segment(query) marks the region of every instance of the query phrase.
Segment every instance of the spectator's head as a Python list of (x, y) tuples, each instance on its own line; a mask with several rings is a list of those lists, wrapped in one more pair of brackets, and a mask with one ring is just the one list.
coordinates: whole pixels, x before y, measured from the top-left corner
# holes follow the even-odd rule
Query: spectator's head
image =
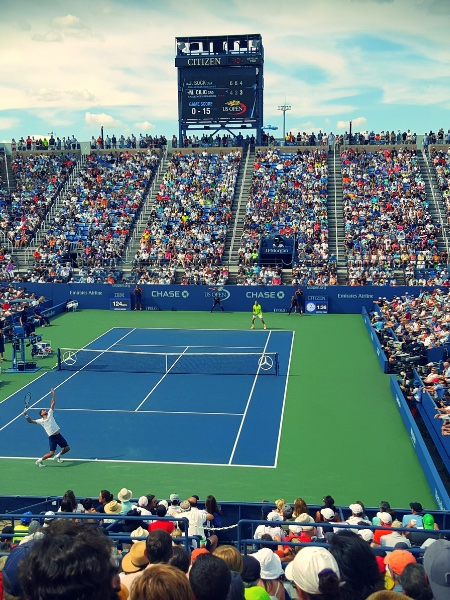
[(218, 505), (215, 497), (211, 495), (208, 495), (205, 501), (205, 508), (207, 512), (214, 515), (215, 514), (220, 514), (220, 509)]
[(107, 490), (101, 490), (99, 494), (99, 503), (100, 501), (103, 505), (107, 504), (113, 500), (113, 497), (111, 493)]
[(59, 525), (46, 528), (44, 536), (33, 543), (25, 561), (20, 562), (18, 573), (23, 589), (22, 597), (28, 600), (37, 600), (41, 598), (76, 598), (80, 600), (112, 600), (120, 587), (117, 571), (111, 559), (112, 542), (99, 528), (93, 528), (82, 524), (60, 520)]
[(21, 579), (18, 572), (18, 568), (19, 562), (27, 556), (35, 542), (33, 539), (29, 541), (19, 545), (12, 549), (4, 565), (2, 572), (4, 592), (13, 597), (21, 597), (23, 593)]
[(230, 571), (235, 571), (242, 574), (243, 564), (243, 558), (241, 554), (234, 546), (228, 545), (222, 545), (215, 550), (213, 554), (218, 557), (222, 559), (227, 565)]
[(261, 566), (258, 560), (254, 556), (250, 555), (245, 555), (243, 558), (243, 567), (242, 571), (241, 576), (244, 582), (244, 587), (252, 587), (257, 585), (260, 578), (261, 572)]
[(381, 525), (391, 525), (393, 520), (391, 514), (386, 512), (378, 512), (376, 516), (380, 519)]
[(296, 498), (294, 502), (294, 509), (293, 514), (295, 517), (303, 513), (307, 513), (308, 512), (308, 508), (306, 503), (305, 502), (302, 498)]
[(450, 594), (450, 541), (443, 539), (439, 539), (434, 542), (426, 549), (423, 561), (424, 568), (433, 593), (434, 600), (445, 600), (449, 598)]
[(422, 518), (423, 524), (423, 528), (427, 530), (434, 530), (434, 527), (435, 523), (433, 515), (432, 515), (428, 513), (423, 515), (423, 520)]
[(330, 552), (336, 560), (339, 568), (341, 580), (345, 581), (344, 598), (350, 598), (365, 597), (375, 591), (383, 589), (383, 582), (380, 575), (375, 557), (369, 545), (354, 532), (342, 530), (338, 534), (334, 534), (331, 538)]
[(180, 500), (180, 498), (178, 494), (176, 493), (172, 493), (169, 498), (172, 505), (176, 506), (179, 504)]
[(196, 508), (198, 503), (198, 499), (196, 496), (192, 496), (188, 498), (188, 501), (191, 507)]
[(323, 597), (327, 599), (340, 599), (340, 575), (339, 568), (336, 561), (329, 551), (324, 548), (313, 546), (306, 546), (299, 551), (292, 562), (287, 565), (286, 572), (286, 577), (295, 583), (298, 595), (303, 600), (307, 600), (315, 598), (315, 596)]
[(156, 515), (159, 517), (165, 517), (167, 513), (167, 509), (165, 505), (161, 503), (159, 503), (156, 508)]
[(349, 504), (349, 508), (352, 512), (352, 516), (354, 516), (361, 517), (363, 514), (363, 508), (359, 503)]
[(392, 577), (397, 579), (401, 576), (406, 565), (417, 562), (413, 554), (407, 550), (402, 549), (398, 549), (388, 553), (384, 559), (385, 563), (388, 567)]
[(145, 571), (134, 583), (132, 596), (133, 600), (145, 600), (149, 598), (153, 600), (192, 600), (192, 590), (188, 579), (182, 571), (170, 565), (156, 565), (150, 569)]
[(291, 519), (293, 515), (293, 508), (292, 506), (288, 504), (284, 504), (282, 508), (282, 514), (284, 519), (287, 520)]
[(326, 507), (331, 508), (334, 510), (335, 510), (334, 499), (332, 496), (328, 495), (323, 498), (323, 505), (324, 509)]
[(173, 554), (172, 542), (172, 538), (169, 533), (161, 529), (159, 529), (149, 533), (146, 539), (146, 553), (150, 564), (161, 563), (168, 563)]
[(398, 578), (402, 587), (402, 592), (415, 600), (433, 600), (433, 593), (427, 579), (423, 565), (415, 563), (409, 563), (404, 569), (402, 575)]
[(183, 546), (178, 545), (173, 547), (173, 555), (169, 561), (170, 565), (177, 568), (183, 572), (187, 574), (189, 570), (190, 564), (191, 564), (190, 555)]
[(410, 504), (411, 512), (414, 514), (421, 514), (423, 509), (421, 504), (417, 502), (411, 502)]
[(145, 541), (136, 541), (131, 547), (129, 552), (125, 554), (122, 560), (121, 567), (123, 572), (128, 573), (132, 573), (137, 572), (144, 569), (148, 564), (148, 560), (146, 554), (146, 545)]
[(224, 561), (216, 556), (208, 554), (199, 556), (193, 565), (190, 571), (189, 576), (190, 583), (196, 600), (226, 600), (229, 592), (231, 581), (231, 574), (229, 569)]

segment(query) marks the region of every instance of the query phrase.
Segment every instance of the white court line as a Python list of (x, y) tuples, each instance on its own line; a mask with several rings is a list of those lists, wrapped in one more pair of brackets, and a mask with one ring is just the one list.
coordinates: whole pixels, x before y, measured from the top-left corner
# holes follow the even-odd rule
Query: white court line
[[(80, 372), (79, 370), (68, 377), (62, 382), (54, 387), (55, 391)], [(23, 416), (23, 411), (13, 419), (0, 428), (0, 432), (15, 421)], [(52, 392), (49, 391), (44, 395), (40, 397), (37, 401), (33, 403), (29, 409), (32, 408)], [(44, 373), (38, 377), (27, 385), (31, 385), (41, 377), (48, 373)], [(119, 340), (123, 339), (136, 328), (132, 328), (121, 338)], [(106, 334), (102, 334), (90, 343), (94, 342)], [(113, 329), (117, 329), (112, 327), (109, 331), (104, 333), (109, 333)], [(16, 392), (12, 395), (15, 395), (19, 392)], [(21, 389), (25, 389), (26, 385)], [(104, 352), (103, 350), (99, 352)]]
[[(138, 414), (180, 414), (203, 415), (210, 415), (233, 416), (242, 416), (244, 413), (218, 412), (190, 411), (175, 411), (165, 410), (141, 410)], [(126, 413), (135, 414), (137, 410), (115, 409), (101, 409), (79, 408), (64, 408), (62, 409), (58, 409), (58, 412), (82, 412), (103, 413), (107, 412), (112, 413)]]
[(139, 404), (135, 410), (136, 413), (140, 408), (147, 400), (156, 389), (162, 382), (170, 372), (171, 370), (181, 358), (187, 351), (189, 348), (189, 346), (186, 346), (185, 349), (180, 355), (170, 368), (160, 379), (153, 387), (148, 394), (144, 397), (143, 401)]
[[(112, 459), (96, 459), (98, 458), (91, 459), (87, 458), (83, 459), (79, 458), (64, 458), (64, 462), (70, 463), (71, 462), (78, 462), (83, 463), (92, 462), (105, 463), (140, 464), (174, 465), (203, 466), (223, 467), (230, 468), (230, 464), (225, 463), (183, 462), (179, 461), (167, 462), (169, 461), (159, 461), (141, 460), (143, 461)], [(272, 465), (233, 464), (231, 468), (276, 468)], [(0, 456), (0, 460), (4, 459), (13, 460), (35, 460), (35, 457)], [(55, 468), (65, 468), (64, 466), (54, 465)]]
[[(254, 391), (259, 374), (260, 370), (260, 366), (258, 364), (258, 369), (253, 382), (246, 405), (239, 429), (236, 438), (231, 454), (228, 465), (231, 465), (234, 456), (240, 437), (243, 427), (244, 422), (247, 414)], [(265, 354), (270, 338), (272, 332), (270, 331), (268, 336), (264, 347), (263, 354)]]
[[(287, 376), (286, 377), (282, 408), (280, 419), (278, 437), (276, 447), (276, 451), (274, 465), (276, 468), (277, 464), (280, 444), (283, 424), (284, 420), (284, 412), (286, 404), (286, 400), (288, 384), (289, 377)], [(292, 331), (291, 345), (288, 364), (287, 374), (290, 373), (290, 367), (293, 351), (293, 347), (294, 341), (295, 331)]]
[[(216, 348), (234, 350), (240, 350), (251, 349), (259, 351), (262, 351), (263, 346), (215, 346), (193, 345), (189, 345), (189, 348)], [(137, 347), (150, 348), (154, 347), (159, 348), (185, 348), (185, 345), (161, 344), (122, 344), (119, 346), (128, 347)]]

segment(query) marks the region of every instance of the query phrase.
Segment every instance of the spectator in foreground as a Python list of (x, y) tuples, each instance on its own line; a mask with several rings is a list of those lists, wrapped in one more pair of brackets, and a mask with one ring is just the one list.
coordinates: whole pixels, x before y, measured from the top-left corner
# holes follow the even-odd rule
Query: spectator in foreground
[(55, 520), (45, 531), (44, 536), (32, 542), (31, 548), (25, 559), (19, 563), (17, 574), (21, 583), (23, 600), (35, 600), (57, 598), (77, 598), (77, 600), (117, 600), (120, 586), (117, 570), (111, 559), (112, 542), (100, 529), (64, 520)]
[(298, 598), (305, 600), (313, 600), (317, 597), (323, 600), (341, 600), (340, 583), (340, 573), (338, 565), (336, 561), (329, 551), (324, 548), (315, 546), (303, 547), (286, 569), (286, 577), (295, 583)]
[(167, 565), (157, 565), (148, 570), (136, 581), (132, 588), (130, 598), (132, 600), (147, 600), (151, 598), (153, 600), (192, 600), (192, 590), (188, 579), (182, 571), (174, 567)]
[(189, 575), (190, 584), (196, 600), (226, 600), (230, 589), (231, 579), (231, 572), (223, 560), (215, 556), (208, 554), (198, 556), (191, 569)]
[(405, 567), (402, 574), (399, 579), (402, 587), (402, 593), (409, 596), (414, 600), (433, 600), (433, 593), (428, 582), (423, 565), (415, 563), (411, 563)]
[(450, 541), (442, 539), (436, 541), (427, 548), (423, 561), (424, 568), (432, 591), (434, 600), (447, 600), (450, 596)]
[(343, 530), (332, 536), (330, 551), (338, 564), (341, 578), (345, 583), (341, 590), (341, 596), (342, 600), (363, 600), (371, 593), (383, 589), (384, 583), (380, 576), (376, 559), (369, 545), (355, 533), (352, 531)]

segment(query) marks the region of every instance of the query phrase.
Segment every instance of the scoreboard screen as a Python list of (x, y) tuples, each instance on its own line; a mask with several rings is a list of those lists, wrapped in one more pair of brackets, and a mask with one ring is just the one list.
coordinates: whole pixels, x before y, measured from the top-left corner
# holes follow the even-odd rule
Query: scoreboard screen
[(220, 119), (233, 120), (257, 120), (257, 67), (240, 67), (184, 68), (180, 69), (181, 111), (181, 121), (195, 121)]

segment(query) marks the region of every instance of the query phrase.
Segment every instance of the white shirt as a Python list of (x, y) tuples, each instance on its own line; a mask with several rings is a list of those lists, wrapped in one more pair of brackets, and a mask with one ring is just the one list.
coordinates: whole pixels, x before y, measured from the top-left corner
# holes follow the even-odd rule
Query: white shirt
[(40, 418), (36, 420), (36, 423), (42, 425), (46, 432), (48, 436), (54, 435), (55, 433), (59, 432), (60, 429), (53, 416), (53, 410), (50, 408), (48, 411), (48, 415), (46, 419)]

